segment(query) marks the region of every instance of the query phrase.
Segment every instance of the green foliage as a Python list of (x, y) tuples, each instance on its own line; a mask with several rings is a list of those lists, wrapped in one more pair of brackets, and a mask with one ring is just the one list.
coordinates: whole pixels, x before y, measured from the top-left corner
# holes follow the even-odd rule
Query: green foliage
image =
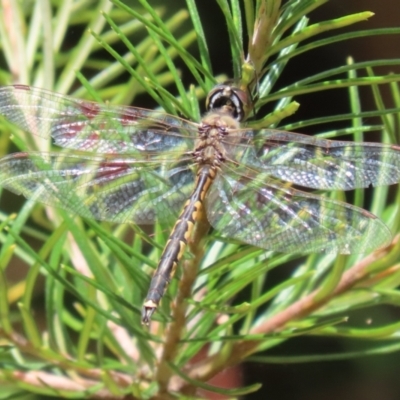
[[(184, 261), (180, 279), (173, 281), (149, 330), (140, 324), (140, 312), (151, 273), (156, 266), (169, 232), (157, 225), (151, 234), (128, 224), (120, 226), (81, 220), (61, 210), (45, 209), (30, 198), (15, 216), (0, 212), (0, 383), (15, 395), (26, 392), (71, 398), (84, 397), (151, 397), (157, 395), (195, 396), (197, 387), (236, 397), (257, 390), (258, 385), (232, 390), (217, 388), (205, 383), (225, 368), (249, 359), (272, 363), (307, 362), (368, 355), (399, 350), (390, 340), (398, 335), (399, 323), (390, 323), (377, 328), (353, 326), (345, 319), (354, 310), (385, 304), (399, 306), (400, 267), (398, 261), (399, 242), (368, 255), (338, 256), (334, 254), (316, 254), (306, 257), (290, 254), (276, 254), (225, 240), (214, 233), (207, 236), (205, 244), (193, 247)], [(203, 24), (194, 0), (187, 0), (187, 9), (168, 16), (163, 6), (155, 8), (146, 0), (130, 1), (38, 1), (8, 2), (0, 11), (0, 45), (5, 61), (0, 76), (2, 85), (17, 82), (116, 104), (129, 104), (138, 96), (146, 93), (167, 112), (195, 120), (200, 120), (199, 103), (213, 86), (227, 77), (214, 76)], [(377, 129), (362, 122), (365, 117), (380, 117), (384, 143), (400, 143), (397, 127), (400, 120), (399, 74), (376, 75), (376, 68), (398, 66), (400, 60), (374, 60), (337, 67), (277, 89), (275, 84), (287, 63), (299, 55), (337, 42), (383, 34), (400, 34), (400, 29), (365, 30), (336, 34), (334, 30), (368, 19), (373, 13), (365, 12), (309, 25), (306, 15), (323, 4), (324, 0), (289, 0), (282, 7), (279, 0), (216, 0), (226, 20), (233, 63), (232, 77), (255, 97), (254, 114), (266, 103), (273, 104), (273, 112), (247, 124), (255, 127), (275, 126), (288, 130), (325, 123), (327, 130), (319, 135), (329, 138), (346, 135), (361, 142), (363, 132)], [(298, 335), (344, 337), (371, 341), (370, 350), (357, 353), (271, 357), (260, 353)], [(348, 87), (351, 109), (345, 114), (285, 124), (282, 120), (296, 112), (300, 95)], [(389, 193), (387, 187), (374, 188), (370, 209), (385, 221), (395, 234), (399, 233), (400, 188)], [(31, 149), (49, 150), (51, 143), (44, 144), (1, 121), (0, 154), (5, 154), (10, 146), (10, 131), (14, 145), (23, 150)], [(268, 279), (270, 271), (289, 262), (296, 267), (286, 280), (271, 286)], [(373, 111), (362, 110), (359, 86), (369, 87), (377, 105)], [(19, 261), (29, 266), (26, 278), (17, 284), (9, 280), (8, 274)], [(44, 275), (45, 310), (35, 309), (33, 299)], [(182, 61), (192, 76), (193, 86), (185, 88), (176, 60)], [(381, 85), (389, 86), (395, 107), (387, 109), (381, 96)], [(340, 131), (329, 130), (332, 121), (345, 121), (349, 127)], [(363, 190), (357, 190), (354, 196), (354, 204), (365, 207)], [(81, 31), (78, 42), (70, 46), (68, 32)], [(344, 200), (344, 193), (334, 192), (325, 195)], [(333, 30), (331, 36), (316, 40), (318, 34)], [(188, 48), (195, 44), (199, 55), (197, 59)], [(103, 48), (114, 58), (104, 57)], [(186, 29), (189, 17), (193, 28)], [(41, 312), (44, 322), (35, 317)]]

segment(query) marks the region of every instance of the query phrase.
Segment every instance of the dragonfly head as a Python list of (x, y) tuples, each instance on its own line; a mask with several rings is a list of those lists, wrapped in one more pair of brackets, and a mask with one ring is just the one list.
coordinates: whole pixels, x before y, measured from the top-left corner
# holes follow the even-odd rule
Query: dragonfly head
[(217, 111), (227, 113), (239, 122), (243, 121), (247, 116), (249, 108), (249, 95), (244, 91), (228, 83), (216, 85), (209, 93), (206, 100), (206, 106), (208, 111)]

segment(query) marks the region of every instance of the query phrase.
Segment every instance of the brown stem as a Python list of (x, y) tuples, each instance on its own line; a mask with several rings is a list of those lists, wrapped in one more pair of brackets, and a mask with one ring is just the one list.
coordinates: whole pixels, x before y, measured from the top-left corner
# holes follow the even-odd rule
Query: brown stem
[[(60, 376), (50, 373), (42, 371), (17, 371), (19, 370), (8, 373), (7, 374), (10, 379), (16, 381), (38, 388), (50, 388), (54, 390), (54, 392), (61, 391), (72, 393), (89, 391), (99, 385), (99, 382), (85, 379), (80, 379), (78, 380), (69, 378), (64, 376)], [(95, 399), (109, 400), (126, 399), (128, 398), (123, 395), (118, 396), (111, 392), (106, 388), (101, 388), (91, 394), (90, 398)], [(128, 397), (133, 400), (133, 397)]]
[[(4, 330), (0, 329), (0, 337), (6, 339), (16, 347), (21, 352), (35, 357), (40, 360), (44, 360), (54, 366), (59, 367), (65, 370), (69, 370), (74, 371), (79, 378), (84, 380), (83, 376), (93, 379), (96, 379), (96, 384), (98, 384), (98, 380), (102, 378), (104, 372), (99, 368), (84, 367), (67, 354), (61, 354), (62, 357), (56, 358), (52, 356), (52, 351), (45, 348), (36, 347), (23, 336), (15, 332), (7, 333)], [(124, 387), (131, 385), (135, 378), (133, 377), (118, 371), (109, 371), (110, 376), (117, 385)]]
[[(318, 297), (319, 291), (318, 289), (297, 301), (250, 331), (249, 335), (262, 334), (268, 334), (282, 330), (288, 322), (295, 320), (308, 315), (325, 305), (333, 298), (351, 289), (367, 276), (371, 273), (371, 264), (385, 257), (388, 257), (386, 264), (390, 264), (398, 255), (398, 249), (400, 246), (399, 236), (398, 235), (388, 247), (377, 250), (370, 255), (366, 257), (343, 274), (336, 288), (328, 296), (321, 298)], [(257, 340), (241, 341), (233, 343), (230, 354), (224, 361), (223, 365), (219, 362), (220, 354), (216, 354), (208, 358), (202, 360), (195, 365), (191, 365), (189, 373), (190, 377), (203, 381), (207, 381), (219, 372), (228, 366), (232, 366), (241, 362), (248, 356), (256, 351), (261, 342)], [(188, 384), (182, 381), (184, 387)]]

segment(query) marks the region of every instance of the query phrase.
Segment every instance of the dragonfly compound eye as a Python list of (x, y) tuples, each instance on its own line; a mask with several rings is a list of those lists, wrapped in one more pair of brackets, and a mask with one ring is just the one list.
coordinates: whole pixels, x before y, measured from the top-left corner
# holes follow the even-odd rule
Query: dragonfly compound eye
[(234, 119), (240, 122), (245, 118), (245, 107), (247, 103), (247, 94), (242, 90), (236, 87), (226, 84), (221, 84), (214, 87), (210, 92), (207, 97), (206, 104), (208, 111), (216, 111), (223, 110), (230, 113)]

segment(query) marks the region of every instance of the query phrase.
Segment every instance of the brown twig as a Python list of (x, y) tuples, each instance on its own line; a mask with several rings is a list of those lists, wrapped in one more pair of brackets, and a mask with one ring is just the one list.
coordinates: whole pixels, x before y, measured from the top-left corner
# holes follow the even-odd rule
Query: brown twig
[[(393, 262), (392, 257), (397, 258), (400, 245), (400, 236), (396, 236), (391, 245), (385, 248), (377, 250), (370, 255), (366, 257), (343, 274), (336, 288), (328, 295), (322, 298), (318, 297), (319, 291), (318, 289), (297, 301), (250, 331), (249, 335), (264, 334), (270, 334), (281, 330), (290, 322), (311, 314), (315, 310), (319, 309), (325, 305), (333, 298), (350, 290), (371, 273), (371, 265), (377, 261), (389, 256), (387, 264)], [(248, 341), (239, 341), (232, 345), (230, 355), (225, 359), (223, 364), (219, 362), (220, 354), (216, 354), (202, 360), (195, 365), (191, 365), (188, 373), (191, 378), (203, 381), (207, 381), (219, 372), (228, 366), (232, 366), (241, 362), (247, 357), (257, 351), (258, 347), (262, 341), (258, 340), (250, 340)], [(186, 387), (187, 383), (182, 381), (182, 385)]]
[[(78, 382), (70, 378), (49, 373), (42, 371), (14, 371), (7, 374), (11, 380), (21, 382), (39, 388), (47, 389), (50, 388), (55, 392), (67, 392), (72, 393), (89, 391), (96, 387), (100, 383), (96, 381), (79, 379), (81, 380)], [(119, 396), (105, 388), (101, 388), (90, 395), (90, 398), (97, 399), (107, 400), (127, 399), (123, 394)]]
[[(0, 337), (6, 339), (17, 348), (21, 353), (28, 354), (55, 366), (61, 367), (65, 370), (73, 370), (79, 378), (86, 382), (93, 380), (96, 380), (96, 385), (98, 385), (99, 381), (102, 377), (104, 372), (101, 368), (93, 368), (82, 366), (81, 363), (76, 362), (69, 354), (63, 354), (62, 357), (56, 358), (52, 357), (51, 352), (44, 348), (39, 348), (35, 346), (23, 336), (16, 332), (6, 333), (4, 330), (0, 329)], [(117, 385), (121, 387), (126, 387), (132, 384), (135, 378), (125, 373), (114, 371), (109, 371), (110, 376)], [(39, 387), (43, 386), (43, 382), (39, 383)], [(83, 376), (90, 378), (86, 380)], [(53, 375), (49, 374), (47, 375), (51, 376)]]

